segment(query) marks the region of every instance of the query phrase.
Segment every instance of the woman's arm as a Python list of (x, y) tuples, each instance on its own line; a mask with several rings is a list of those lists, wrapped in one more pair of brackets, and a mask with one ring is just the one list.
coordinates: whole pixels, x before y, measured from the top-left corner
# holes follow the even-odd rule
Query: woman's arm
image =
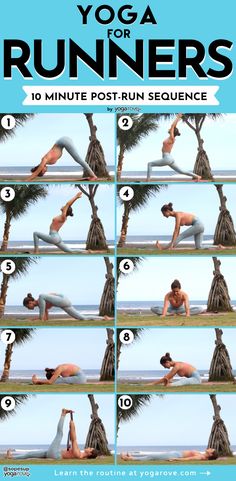
[(36, 375), (32, 376), (32, 382), (35, 384), (46, 384), (50, 385), (54, 383), (59, 376), (60, 376), (63, 369), (64, 368), (60, 367), (61, 366), (57, 367), (55, 371), (50, 380), (44, 379), (38, 379)]
[(150, 383), (144, 384), (147, 385), (155, 385), (162, 384), (167, 385), (169, 383), (167, 378), (166, 377), (165, 375), (164, 377), (156, 381), (154, 381)]
[(164, 304), (162, 313), (161, 317), (165, 317), (167, 314), (167, 312), (169, 304), (169, 294), (166, 294), (164, 300)]
[(168, 380), (172, 379), (177, 373), (178, 372), (178, 368), (177, 363), (171, 370), (168, 374), (165, 375), (165, 378)]
[(76, 194), (72, 199), (68, 201), (62, 209), (62, 216), (65, 217), (66, 217), (66, 212), (67, 214), (68, 207), (72, 206), (76, 201), (78, 199), (82, 196), (82, 192), (80, 192)]
[(174, 139), (174, 130), (178, 123), (181, 119), (183, 115), (184, 114), (178, 114), (175, 119), (170, 128), (170, 136), (172, 139), (173, 141)]
[(179, 234), (180, 229), (181, 215), (179, 212), (177, 212), (175, 218), (175, 228), (173, 233), (171, 242), (169, 247), (173, 247), (174, 242), (177, 238)]
[(27, 177), (25, 181), (28, 182), (29, 182), (36, 178), (38, 175), (46, 165), (47, 163), (47, 159), (43, 158), (40, 163), (38, 167), (30, 176), (31, 177)]
[(190, 317), (190, 309), (189, 298), (187, 294), (185, 292), (184, 297), (184, 305), (186, 313), (186, 317)]

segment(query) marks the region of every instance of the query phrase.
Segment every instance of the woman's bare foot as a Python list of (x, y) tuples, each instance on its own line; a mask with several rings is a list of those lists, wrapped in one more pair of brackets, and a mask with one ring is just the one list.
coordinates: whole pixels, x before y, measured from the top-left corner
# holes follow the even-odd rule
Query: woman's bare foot
[(156, 244), (156, 247), (160, 250), (162, 250), (162, 247), (158, 240), (157, 239), (155, 246)]
[(61, 413), (64, 417), (66, 414), (73, 413), (75, 412), (72, 410), (67, 409), (63, 408)]
[(226, 247), (220, 244), (218, 246), (219, 249), (226, 249)]
[(114, 320), (114, 317), (104, 316), (104, 320)]
[(126, 453), (121, 453), (121, 459), (127, 461), (133, 458), (132, 457), (132, 456), (127, 453), (125, 454)]
[(202, 177), (198, 175), (192, 179), (196, 182), (200, 182), (198, 181), (202, 180)]
[(6, 453), (6, 456), (4, 456), (8, 459), (12, 459), (12, 450), (10, 449), (8, 449)]

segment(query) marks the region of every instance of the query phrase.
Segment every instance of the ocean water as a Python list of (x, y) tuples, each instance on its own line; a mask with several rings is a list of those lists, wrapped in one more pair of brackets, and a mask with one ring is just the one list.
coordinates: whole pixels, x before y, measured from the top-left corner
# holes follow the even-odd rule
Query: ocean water
[[(167, 243), (171, 241), (172, 237), (172, 235), (162, 235), (157, 234), (153, 235), (128, 235), (126, 239), (126, 244), (149, 244), (151, 245), (156, 243), (157, 239), (162, 243)], [(213, 235), (204, 235), (203, 238), (203, 245), (206, 244), (213, 244)], [(192, 240), (183, 240), (185, 241), (179, 245), (192, 245), (194, 244), (194, 240), (193, 236), (188, 238)], [(117, 240), (119, 240), (119, 233), (117, 236)]]
[[(10, 448), (14, 450), (14, 449), (18, 451), (33, 450), (47, 450), (48, 448), (48, 444), (20, 444), (22, 445), (11, 444), (11, 446), (4, 444), (0, 444), (0, 458), (6, 451), (6, 450)], [(108, 444), (110, 450), (113, 451), (114, 449), (114, 445), (112, 444)], [(84, 449), (84, 445), (83, 444), (79, 444), (80, 449)], [(62, 444), (61, 447), (61, 449), (65, 449), (66, 447), (67, 446)]]
[[(159, 176), (157, 177), (175, 176), (177, 175), (182, 177), (182, 175), (175, 172), (171, 169), (167, 170), (162, 170), (162, 168), (157, 168), (154, 167), (152, 174), (152, 178), (153, 177)], [(147, 174), (147, 170), (139, 170), (141, 171), (135, 170), (132, 170), (128, 171), (123, 171), (122, 173), (122, 177), (135, 176), (145, 176), (145, 178)], [(212, 170), (213, 177), (214, 176), (236, 176), (236, 170)]]
[[(31, 380), (33, 374), (37, 374), (37, 377), (44, 378), (45, 378), (45, 372), (44, 370), (34, 369), (24, 369), (26, 370), (21, 369), (17, 370), (11, 369), (10, 372), (10, 380), (13, 379), (24, 379)], [(81, 367), (85, 373), (89, 381), (90, 380), (97, 380), (99, 379), (100, 371), (99, 369), (84, 369), (82, 365)]]
[[(27, 317), (27, 316), (31, 317), (38, 312), (36, 308), (35, 311), (31, 311), (27, 310), (24, 306), (20, 305), (7, 305), (5, 309), (5, 315), (21, 315)], [(83, 314), (93, 314), (98, 315), (99, 305), (85, 305), (81, 304), (79, 305), (74, 305), (73, 307)], [(59, 314), (65, 316), (66, 314), (63, 310), (59, 308), (54, 307), (49, 311), (54, 314)]]
[[(20, 250), (25, 249), (25, 250), (30, 249), (34, 249), (34, 245), (33, 240), (26, 240), (12, 241), (10, 240), (8, 245), (8, 249)], [(79, 240), (69, 240), (63, 239), (63, 242), (67, 244), (72, 250), (75, 249), (75, 250), (80, 249), (85, 249), (86, 245), (86, 241), (85, 239)], [(40, 241), (40, 251), (43, 251), (44, 249), (49, 250), (53, 250), (57, 249), (55, 245), (53, 245)], [(114, 240), (108, 239), (107, 242), (109, 248), (115, 247), (114, 246)], [(60, 252), (59, 248), (57, 252)]]

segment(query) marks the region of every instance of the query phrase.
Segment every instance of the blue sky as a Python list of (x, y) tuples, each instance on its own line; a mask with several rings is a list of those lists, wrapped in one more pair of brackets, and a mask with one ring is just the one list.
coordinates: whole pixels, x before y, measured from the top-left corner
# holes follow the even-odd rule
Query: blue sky
[[(30, 340), (20, 346), (14, 345), (14, 349), (12, 357), (11, 369), (43, 369), (46, 367), (54, 367), (65, 362), (77, 364), (83, 369), (100, 369), (106, 347), (106, 329), (102, 328), (94, 329), (93, 328), (87, 329), (76, 329), (72, 328), (50, 329), (39, 328), (34, 331), (33, 336)], [(4, 344), (0, 341), (0, 365), (2, 369), (5, 353)]]
[[(90, 133), (87, 121), (84, 114), (54, 114), (40, 114), (36, 115), (25, 123), (23, 127), (20, 127), (15, 130), (15, 136), (9, 139), (4, 143), (0, 144), (0, 165), (5, 166), (33, 166), (39, 163), (42, 157), (60, 137), (67, 136), (72, 139), (81, 157), (85, 159), (86, 154), (89, 143), (89, 137)], [(114, 165), (114, 144), (115, 140), (114, 119), (114, 114), (94, 114), (93, 120), (97, 128), (97, 136), (104, 150), (107, 165)], [(64, 151), (62, 157), (59, 162), (59, 166), (74, 166), (75, 162), (68, 153)]]
[[(90, 422), (90, 416), (91, 412), (90, 405), (87, 395), (70, 394), (60, 395), (46, 395), (34, 395), (22, 406), (16, 411), (16, 415), (1, 423), (1, 443), (10, 447), (13, 445), (28, 444), (44, 444), (49, 445), (55, 436), (57, 423), (59, 419), (62, 407), (75, 410), (74, 420), (76, 424), (78, 440), (79, 443), (84, 444), (86, 439)], [(104, 395), (96, 394), (95, 399), (99, 406), (99, 415), (103, 421), (108, 439), (110, 443), (114, 442), (114, 395)], [(65, 423), (64, 434), (62, 444), (66, 444), (68, 431), (68, 419)]]
[[(146, 257), (138, 267), (138, 270), (133, 271), (131, 274), (123, 275), (119, 283), (118, 294), (118, 300), (123, 301), (146, 301), (163, 300), (166, 293), (170, 291), (170, 286), (174, 279), (179, 279), (183, 290), (189, 295), (190, 301), (199, 300), (207, 300), (213, 277), (214, 266), (212, 257), (205, 256), (200, 258), (195, 256), (180, 258), (174, 257), (168, 258), (163, 256), (157, 257)], [(227, 283), (231, 300), (236, 300), (236, 287), (234, 273), (236, 269), (236, 260), (234, 256), (217, 256), (221, 261), (221, 271), (224, 276)]]
[[(140, 414), (129, 422), (120, 424), (118, 441), (118, 445), (123, 446), (173, 446), (184, 445), (188, 446), (195, 445), (207, 445), (213, 420), (213, 408), (208, 394), (182, 394), (176, 395), (172, 394), (168, 394), (161, 398), (154, 396), (150, 405), (143, 408)], [(221, 416), (226, 424), (231, 444), (236, 444), (235, 395), (217, 394), (217, 400), (221, 407)]]
[[(215, 330), (212, 328), (197, 329), (191, 328), (177, 329), (163, 329), (157, 328), (155, 329), (146, 329), (142, 334), (141, 340), (133, 343), (131, 345), (123, 347), (120, 362), (120, 370), (163, 370), (163, 376), (165, 372), (159, 361), (162, 356), (169, 352), (173, 360), (187, 362), (193, 365), (198, 369), (209, 369), (215, 345)], [(236, 354), (235, 350), (236, 338), (236, 329), (224, 328), (222, 340), (226, 345), (230, 356), (232, 368), (236, 369)], [(196, 346), (201, 346), (201, 349), (196, 349)]]
[(41, 293), (47, 293), (54, 292), (61, 293), (67, 296), (73, 304), (94, 304), (99, 303), (104, 288), (106, 271), (104, 257), (88, 257), (84, 258), (67, 256), (63, 257), (41, 257), (36, 264), (30, 266), (26, 275), (16, 280), (10, 281), (7, 297), (7, 305), (22, 305), (22, 300), (29, 291), (36, 297)]
[[(159, 194), (149, 200), (147, 206), (136, 212), (132, 212), (130, 215), (128, 231), (128, 235), (172, 235), (175, 223), (173, 218), (168, 219), (163, 216), (160, 210), (163, 204), (173, 203), (174, 210), (192, 213), (196, 215), (203, 223), (205, 227), (204, 233), (207, 235), (213, 234), (214, 232), (219, 213), (219, 197), (215, 187), (209, 184), (199, 185), (193, 184), (189, 185), (169, 185), (167, 189), (162, 189)], [(223, 186), (223, 191), (228, 200), (227, 206), (230, 211), (236, 227), (236, 205), (235, 200), (236, 186), (231, 184)], [(117, 234), (119, 235), (121, 226), (123, 207), (119, 205), (117, 212)], [(186, 226), (181, 229), (186, 229)]]
[[(215, 121), (208, 119), (205, 122), (202, 129), (202, 136), (204, 140), (204, 147), (207, 152), (212, 170), (236, 170), (236, 156), (234, 142), (235, 134), (236, 114), (227, 114), (222, 118)], [(146, 171), (148, 162), (162, 158), (161, 150), (163, 140), (166, 139), (172, 120), (162, 120), (159, 124), (158, 130), (142, 140), (138, 146), (125, 154), (123, 171)], [(177, 138), (172, 152), (177, 164), (184, 169), (188, 170), (192, 170), (194, 165), (197, 153), (197, 143), (195, 134), (185, 123), (181, 122), (177, 125), (182, 135)], [(154, 168), (153, 172), (157, 173), (159, 169), (162, 170), (172, 170), (167, 167), (161, 168)]]
[[(55, 216), (60, 215), (60, 209), (72, 198), (76, 195), (78, 189), (69, 185), (51, 185), (48, 189), (49, 193), (45, 199), (40, 200), (29, 208), (25, 214), (11, 223), (10, 240), (33, 240), (33, 231), (39, 231), (47, 234), (52, 220)], [(73, 204), (74, 217), (69, 217), (61, 229), (60, 234), (63, 240), (82, 240), (86, 239), (91, 220), (91, 209), (89, 201), (84, 194), (80, 199)], [(107, 239), (114, 239), (114, 187), (101, 185), (98, 189), (95, 198), (96, 205), (98, 206), (98, 214), (103, 224)], [(1, 216), (0, 227), (0, 234), (2, 237), (4, 225), (4, 216)]]

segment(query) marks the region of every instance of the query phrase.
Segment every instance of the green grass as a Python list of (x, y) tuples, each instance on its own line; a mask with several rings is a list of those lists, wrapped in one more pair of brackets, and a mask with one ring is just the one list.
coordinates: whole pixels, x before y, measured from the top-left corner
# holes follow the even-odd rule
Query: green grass
[(0, 383), (0, 392), (9, 393), (28, 392), (32, 393), (45, 392), (49, 393), (52, 392), (58, 393), (65, 392), (69, 393), (72, 392), (92, 392), (90, 393), (99, 392), (114, 392), (114, 383), (104, 384), (94, 383), (90, 383), (82, 385), (71, 385), (67, 384), (63, 385), (59, 384), (47, 385), (35, 385), (30, 383), (22, 382), (23, 383), (17, 382), (6, 382), (4, 383)]
[[(210, 469), (210, 466), (215, 465), (235, 465), (236, 463), (236, 457), (227, 457), (227, 458), (211, 461), (184, 461), (186, 460), (173, 462), (169, 461), (157, 461), (159, 460), (151, 461), (146, 461), (143, 464), (148, 465), (161, 465), (165, 464), (165, 467), (167, 464), (169, 468), (174, 465), (180, 465), (184, 464), (189, 465), (207, 465)], [(117, 464), (132, 465), (137, 465), (137, 464), (142, 466), (141, 462), (133, 461), (124, 461), (119, 458), (118, 458), (117, 462), (119, 463)]]
[(38, 460), (40, 459), (32, 459), (22, 460), (18, 461), (13, 459), (0, 459), (0, 465), (28, 465), (26, 466), (33, 465), (64, 465), (62, 464), (71, 465), (77, 465), (78, 468), (80, 464), (81, 465), (95, 465), (114, 464), (114, 456), (109, 456), (99, 457), (97, 458), (88, 460), (88, 459), (81, 460), (75, 459), (72, 460), (68, 459), (62, 460), (44, 459)]
[(6, 319), (2, 318), (1, 321), (1, 326), (6, 326), (25, 327), (29, 326), (34, 327), (42, 326), (47, 327), (45, 326), (50, 326), (79, 327), (114, 327), (114, 320), (96, 320), (92, 321), (84, 320), (77, 320), (68, 318), (60, 319), (52, 319), (48, 321), (42, 321), (38, 319), (36, 320), (31, 320), (23, 318), (23, 319), (17, 318), (19, 319)]
[(135, 247), (134, 248), (130, 247), (118, 248), (116, 253), (119, 255), (133, 255), (137, 256), (150, 255), (164, 255), (168, 256), (185, 255), (203, 256), (208, 255), (206, 256), (229, 255), (236, 255), (236, 248), (230, 249), (221, 249), (223, 250), (215, 249), (217, 250), (209, 249), (203, 249), (199, 250), (193, 249), (183, 249), (163, 250), (159, 250), (153, 247), (153, 248), (143, 246), (139, 248)]
[(136, 392), (156, 392), (160, 393), (173, 392), (173, 393), (178, 392), (205, 392), (209, 393), (216, 392), (236, 392), (236, 384), (231, 383), (227, 383), (219, 384), (216, 383), (209, 385), (203, 383), (199, 385), (191, 385), (175, 387), (171, 387), (167, 388), (162, 385), (151, 386), (143, 383), (143, 384), (139, 383), (139, 384), (118, 383), (117, 388), (117, 392), (124, 393), (122, 392), (127, 392), (131, 393)]
[(164, 318), (156, 315), (136, 315), (118, 314), (117, 321), (117, 326), (165, 326), (163, 327), (170, 326), (174, 327), (179, 326), (229, 326), (236, 325), (236, 313), (230, 312), (231, 313), (220, 314), (209, 316), (199, 315), (186, 318), (185, 316), (168, 316)]

